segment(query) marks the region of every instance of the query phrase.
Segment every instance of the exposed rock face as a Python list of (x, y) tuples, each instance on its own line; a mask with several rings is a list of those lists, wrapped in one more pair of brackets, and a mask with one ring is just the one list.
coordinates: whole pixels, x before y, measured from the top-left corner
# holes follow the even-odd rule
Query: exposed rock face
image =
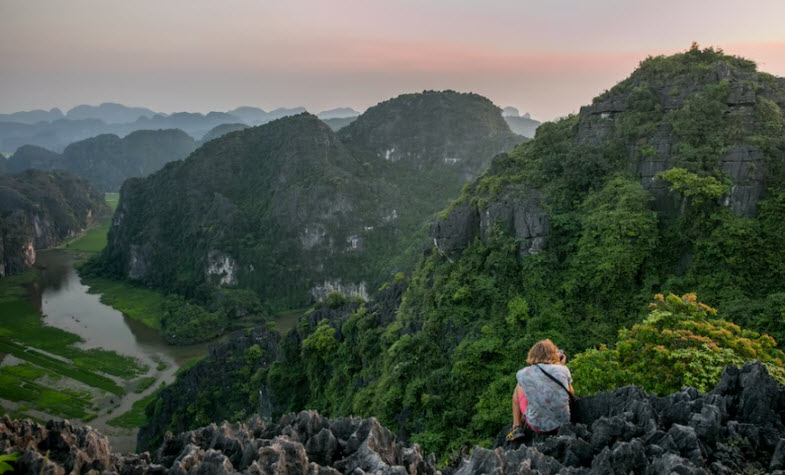
[(55, 474), (78, 473), (87, 473), (92, 470), (103, 471), (116, 471), (115, 462), (120, 459), (111, 453), (111, 447), (107, 438), (88, 426), (82, 427), (74, 427), (67, 421), (62, 422), (50, 421), (44, 426), (30, 421), (13, 421), (5, 415), (0, 421), (0, 452), (5, 453), (22, 452), (21, 457), (14, 463), (15, 473), (50, 473)]
[(518, 253), (522, 257), (537, 253), (544, 249), (549, 229), (549, 220), (542, 204), (542, 196), (538, 189), (527, 186), (508, 187), (503, 195), (496, 197), (482, 207), (469, 204), (462, 204), (450, 211), (444, 219), (436, 221), (431, 228), (431, 235), (438, 252), (451, 259), (457, 257), (477, 236), (486, 242), (495, 226), (519, 240)]
[[(785, 389), (769, 377), (761, 363), (748, 363), (742, 368), (727, 368), (717, 388), (702, 396), (691, 387), (666, 397), (655, 397), (631, 386), (580, 400), (578, 422), (561, 427), (556, 436), (528, 436), (522, 446), (487, 449), (475, 448), (470, 456), (440, 470), (433, 455), (425, 456), (418, 446), (401, 443), (375, 419), (348, 418), (328, 419), (312, 411), (286, 414), (276, 423), (266, 424), (256, 415), (246, 424), (214, 424), (177, 435), (167, 434), (157, 450), (136, 455), (112, 454), (107, 439), (89, 427), (74, 428), (67, 422), (49, 422), (45, 427), (29, 421), (13, 421), (6, 417), (0, 420), (0, 453), (22, 452), (16, 468), (19, 473), (84, 473), (93, 470), (115, 473), (190, 473), (415, 474), (458, 474), (499, 473), (584, 474), (637, 473), (647, 474), (776, 473), (785, 466), (785, 428), (781, 415), (785, 407)], [(497, 441), (505, 440), (502, 431)]]
[(356, 284), (346, 283), (348, 284), (342, 283), (340, 279), (337, 280), (325, 281), (322, 284), (314, 286), (309, 292), (316, 301), (323, 301), (332, 293), (337, 292), (345, 295), (359, 297), (365, 300), (369, 300), (369, 295), (364, 281)]
[[(782, 104), (783, 99), (772, 84), (761, 80), (755, 72), (732, 68), (726, 62), (718, 61), (712, 70), (706, 70), (699, 74), (681, 75), (673, 77), (666, 74), (646, 77), (646, 91), (651, 93), (663, 111), (673, 111), (683, 108), (688, 97), (704, 89), (705, 85), (727, 80), (730, 91), (725, 101), (727, 108), (721, 113), (738, 121), (740, 129), (746, 134), (753, 134), (761, 125), (755, 117), (754, 108), (758, 97)], [(763, 161), (763, 154), (753, 146), (741, 142), (730, 146), (719, 159), (720, 168), (729, 174), (733, 189), (723, 204), (736, 214), (742, 216), (755, 216), (757, 203), (763, 196), (769, 173)], [(579, 126), (576, 143), (600, 144), (615, 137), (620, 127), (620, 119), (632, 110), (637, 90), (632, 87), (622, 91), (613, 90), (597, 98), (592, 104), (581, 108)], [(655, 196), (655, 206), (658, 211), (671, 211), (673, 206), (672, 199), (667, 198), (667, 183), (656, 183), (654, 177), (657, 173), (673, 167), (674, 145), (679, 139), (668, 122), (663, 121), (648, 142), (654, 152), (650, 154), (631, 153), (631, 167), (640, 175), (643, 186)], [(630, 78), (636, 85), (640, 80), (641, 72), (637, 70)], [(775, 78), (771, 81), (782, 82), (782, 78)]]
[[(458, 473), (522, 473), (528, 468), (539, 470), (543, 473), (670, 473), (697, 474), (720, 473), (764, 473), (780, 469), (782, 465), (782, 449), (785, 431), (781, 414), (785, 406), (785, 388), (770, 377), (761, 363), (746, 363), (743, 368), (726, 367), (720, 382), (714, 390), (702, 396), (693, 387), (665, 397), (656, 397), (631, 386), (581, 399), (579, 403), (578, 422), (561, 427), (557, 436), (527, 438), (526, 445), (516, 449), (500, 447), (494, 450), (476, 449), (469, 461), (459, 468)], [(503, 434), (499, 434), (496, 442), (503, 446)]]
[(211, 250), (207, 256), (207, 262), (205, 271), (208, 277), (213, 276), (217, 279), (219, 285), (226, 286), (233, 286), (237, 284), (237, 263), (231, 256), (221, 251), (215, 250)]
[(737, 215), (750, 217), (755, 215), (757, 210), (757, 202), (763, 197), (768, 171), (760, 151), (748, 145), (738, 145), (729, 148), (722, 158), (722, 168), (731, 177), (732, 187), (730, 195), (726, 197), (724, 205)]

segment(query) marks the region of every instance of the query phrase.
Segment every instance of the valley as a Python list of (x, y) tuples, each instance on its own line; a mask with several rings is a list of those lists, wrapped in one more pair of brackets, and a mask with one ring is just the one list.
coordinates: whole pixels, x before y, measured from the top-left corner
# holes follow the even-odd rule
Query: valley
[[(98, 251), (105, 245), (108, 223), (101, 223), (61, 248), (39, 251), (35, 268), (0, 280), (0, 303), (4, 316), (0, 324), (0, 349), (3, 357), (0, 366), (0, 408), (17, 417), (29, 417), (44, 421), (53, 417), (88, 423), (107, 433), (118, 450), (133, 451), (136, 444), (135, 432), (146, 401), (163, 385), (171, 383), (181, 366), (206, 354), (206, 344), (175, 347), (165, 344), (158, 331), (101, 302), (102, 297), (80, 281), (74, 266), (88, 254)], [(139, 289), (116, 283), (113, 289), (114, 299), (129, 308), (140, 305)], [(116, 204), (116, 194), (106, 201)]]
[[(685, 52), (644, 58), (633, 72), (572, 114), (542, 124), (475, 93), (427, 90), (397, 95), (359, 112), (345, 107), (317, 115), (243, 107), (227, 113), (143, 115), (137, 122), (160, 124), (188, 123), (204, 135), (198, 142), (181, 130), (136, 131), (126, 137), (100, 135), (69, 144), (61, 154), (24, 144), (4, 165), (0, 179), (0, 406), (10, 417), (0, 421), (0, 443), (41, 428), (21, 418), (47, 423), (46, 432), (64, 440), (56, 448), (90, 457), (104, 433), (115, 451), (142, 453), (112, 459), (114, 469), (148, 471), (276, 467), (292, 452), (307, 473), (323, 473), (315, 462), (372, 471), (407, 465), (410, 472), (476, 473), (495, 465), (540, 463), (551, 472), (602, 473), (632, 453), (630, 467), (689, 473), (754, 473), (785, 466), (785, 422), (770, 415), (785, 412), (785, 318), (785, 79), (760, 71), (756, 62), (694, 43)], [(504, 439), (517, 372), (540, 345), (570, 356), (559, 370), (582, 399), (564, 412), (556, 432), (533, 435), (518, 426)], [(74, 463), (70, 458), (48, 461), (52, 442), (46, 438), (19, 463), (30, 470)], [(103, 105), (75, 110), (107, 118), (150, 111)], [(509, 447), (516, 434), (531, 439), (522, 455)], [(10, 114), (16, 118), (40, 117), (44, 111)], [(381, 465), (377, 451), (390, 455)]]

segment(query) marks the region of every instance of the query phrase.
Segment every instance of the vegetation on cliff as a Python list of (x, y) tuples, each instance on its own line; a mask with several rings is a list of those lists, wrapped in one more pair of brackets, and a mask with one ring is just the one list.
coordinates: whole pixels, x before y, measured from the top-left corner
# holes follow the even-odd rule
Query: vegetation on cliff
[(105, 251), (86, 271), (134, 280), (182, 296), (205, 311), (186, 306), (186, 316), (172, 314), (172, 321), (200, 320), (194, 328), (206, 328), (222, 321), (215, 298), (221, 287), (254, 290), (268, 310), (299, 308), (336, 290), (366, 297), (397, 271), (413, 267), (429, 218), (459, 192), (464, 183), (483, 169), (494, 154), (508, 149), (523, 139), (510, 132), (497, 107), (485, 98), (472, 94), (427, 91), (420, 94), (405, 95), (377, 105), (336, 134), (315, 116), (306, 114), (281, 119), (262, 126), (234, 132), (207, 143), (183, 162), (172, 163), (148, 178), (128, 180), (122, 190), (121, 199)]
[(35, 250), (57, 246), (66, 239), (75, 236), (99, 219), (110, 215), (110, 209), (105, 202), (103, 194), (81, 179), (67, 172), (59, 170), (48, 172), (37, 170), (29, 170), (21, 174), (0, 176), (0, 276), (20, 272), (31, 266), (35, 261)]
[[(536, 138), (501, 157), (446, 210), (432, 229), (434, 246), (423, 255), (398, 306), (383, 299), (318, 319), (315, 311), (280, 343), (280, 357), (259, 381), (275, 411), (314, 408), (330, 415), (374, 415), (397, 432), (441, 453), (466, 441), (488, 443), (507, 420), (515, 370), (522, 366), (528, 347), (546, 336), (572, 354), (615, 341), (619, 330), (625, 328), (617, 345), (576, 358), (576, 374), (586, 374), (586, 362), (627, 364), (604, 380), (588, 381), (584, 391), (641, 380), (650, 370), (628, 359), (627, 347), (670, 348), (668, 375), (653, 391), (668, 391), (685, 381), (705, 387), (716, 382), (719, 364), (761, 358), (781, 377), (781, 354), (770, 337), (785, 339), (782, 307), (783, 218), (785, 145), (785, 81), (756, 71), (754, 63), (697, 46), (682, 54), (648, 59), (627, 79), (599, 97), (576, 116), (539, 127)], [(660, 301), (647, 321), (652, 294), (694, 292), (721, 314), (727, 322), (700, 313), (710, 311), (691, 301)], [(683, 332), (692, 331), (702, 346), (681, 346), (661, 326), (667, 320)], [(165, 423), (171, 412), (148, 413), (155, 425)], [(700, 374), (675, 378), (683, 366)], [(211, 397), (199, 407), (212, 408)]]

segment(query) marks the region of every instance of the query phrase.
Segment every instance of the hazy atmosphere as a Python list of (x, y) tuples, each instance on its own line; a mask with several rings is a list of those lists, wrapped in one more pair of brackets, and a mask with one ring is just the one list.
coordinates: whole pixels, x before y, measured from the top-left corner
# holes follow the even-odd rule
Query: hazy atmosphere
[(247, 0), (143, 0), (131, 2), (78, 0), (1, 0), (0, 5), (0, 112), (58, 107), (64, 110), (82, 103), (118, 102), (164, 112), (226, 110), (242, 105), (270, 108), (304, 106), (312, 112), (345, 105), (360, 110), (400, 93), (447, 88), (484, 95), (500, 106), (512, 105), (543, 121), (575, 111), (600, 91), (627, 76), (646, 55), (671, 53), (686, 49), (692, 41), (756, 60), (763, 71), (785, 75), (785, 3), (777, 0), (756, 1), (753, 8), (741, 8), (735, 1), (683, 1), (635, 2), (606, 0), (534, 2), (528, 1), (308, 1), (274, 2)]
[(459, 0), (0, 0), (0, 473), (411, 475), (529, 474), (785, 474), (785, 1)]

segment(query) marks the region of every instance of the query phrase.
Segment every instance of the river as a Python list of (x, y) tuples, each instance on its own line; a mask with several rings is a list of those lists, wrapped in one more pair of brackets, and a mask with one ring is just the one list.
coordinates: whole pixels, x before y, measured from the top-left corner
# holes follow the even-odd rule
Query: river
[[(85, 341), (78, 345), (84, 349), (102, 348), (137, 358), (151, 368), (145, 376), (155, 376), (156, 382), (143, 392), (138, 394), (130, 391), (118, 401), (113, 401), (111, 414), (101, 411), (97, 417), (88, 423), (108, 436), (115, 452), (133, 452), (136, 445), (136, 430), (123, 429), (107, 425), (107, 421), (128, 411), (136, 401), (156, 390), (163, 383), (169, 384), (174, 380), (176, 371), (187, 361), (206, 355), (207, 343), (185, 346), (172, 346), (167, 344), (157, 331), (127, 317), (113, 308), (100, 302), (99, 295), (88, 293), (88, 287), (82, 284), (74, 267), (74, 258), (70, 253), (60, 250), (41, 251), (37, 256), (36, 265), (40, 270), (37, 289), (31, 296), (33, 303), (42, 312), (46, 324), (78, 335)], [(166, 364), (165, 370), (157, 370), (160, 361)]]

